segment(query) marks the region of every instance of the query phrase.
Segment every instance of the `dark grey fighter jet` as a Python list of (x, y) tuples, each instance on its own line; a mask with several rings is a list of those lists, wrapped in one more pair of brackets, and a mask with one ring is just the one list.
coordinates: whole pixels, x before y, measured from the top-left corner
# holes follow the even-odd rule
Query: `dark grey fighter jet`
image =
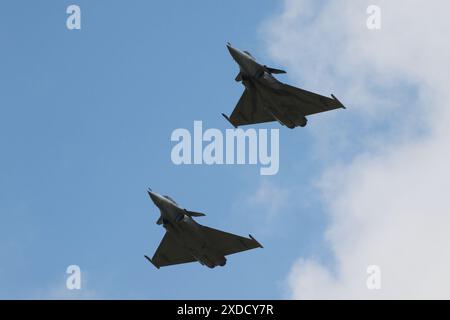
[(160, 267), (197, 261), (211, 268), (218, 266), (223, 266), (227, 263), (225, 256), (235, 253), (255, 248), (262, 247), (251, 235), (247, 238), (228, 233), (201, 225), (194, 221), (191, 217), (199, 217), (205, 215), (202, 213), (189, 211), (180, 207), (175, 201), (168, 196), (162, 196), (149, 190), (148, 193), (153, 202), (160, 210), (161, 215), (156, 223), (162, 226), (167, 230), (157, 250), (151, 259), (147, 256), (144, 257), (159, 269)]
[(292, 129), (298, 126), (302, 127), (306, 126), (307, 122), (306, 116), (339, 108), (345, 108), (339, 100), (334, 95), (330, 98), (282, 83), (272, 75), (286, 73), (285, 71), (269, 67), (259, 64), (249, 52), (245, 51), (241, 51), (232, 47), (228, 42), (227, 47), (231, 55), (239, 66), (240, 71), (235, 80), (244, 84), (245, 90), (234, 110), (230, 117), (222, 114), (234, 127), (244, 125), (276, 121)]

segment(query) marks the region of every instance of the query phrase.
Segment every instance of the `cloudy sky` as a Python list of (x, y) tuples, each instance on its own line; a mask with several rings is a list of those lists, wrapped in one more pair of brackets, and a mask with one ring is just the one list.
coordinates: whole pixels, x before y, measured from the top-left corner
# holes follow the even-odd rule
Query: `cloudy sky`
[[(450, 217), (450, 143), (449, 79), (450, 47), (445, 35), (450, 34), (446, 1), (337, 1), (287, 0), (278, 2), (257, 0), (214, 3), (207, 1), (168, 1), (157, 5), (146, 1), (78, 1), (82, 12), (82, 30), (69, 31), (66, 27), (66, 7), (73, 1), (6, 1), (0, 14), (1, 63), (0, 128), (0, 298), (151, 298), (155, 299), (236, 298), (450, 298), (447, 271), (450, 267)], [(194, 120), (202, 120), (205, 128), (229, 129), (220, 112), (230, 113), (243, 89), (234, 79), (238, 70), (225, 48), (226, 41), (250, 52), (265, 64), (289, 71), (278, 79), (326, 95), (334, 93), (349, 109), (310, 117), (307, 128), (280, 129), (280, 169), (278, 175), (261, 177), (255, 165), (175, 166), (170, 159), (172, 131), (178, 128), (192, 129)], [(230, 256), (226, 267), (210, 270), (196, 263), (157, 270), (142, 257), (153, 254), (164, 232), (155, 222), (159, 214), (145, 193), (147, 187), (171, 196), (184, 207), (208, 214), (198, 222), (241, 235), (253, 234), (266, 248)], [(66, 268), (73, 263), (82, 269), (82, 290), (70, 291), (65, 288)], [(381, 30), (368, 30), (366, 7), (375, 4), (381, 9)], [(381, 269), (381, 290), (369, 290), (366, 285), (370, 264)], [(277, 123), (258, 127), (278, 128)]]

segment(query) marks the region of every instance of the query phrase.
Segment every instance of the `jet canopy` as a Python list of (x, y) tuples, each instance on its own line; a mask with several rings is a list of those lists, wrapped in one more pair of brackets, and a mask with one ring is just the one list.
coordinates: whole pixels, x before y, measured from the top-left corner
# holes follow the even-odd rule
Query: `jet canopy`
[(167, 195), (162, 196), (167, 199), (177, 205), (178, 205), (176, 201), (169, 196)]

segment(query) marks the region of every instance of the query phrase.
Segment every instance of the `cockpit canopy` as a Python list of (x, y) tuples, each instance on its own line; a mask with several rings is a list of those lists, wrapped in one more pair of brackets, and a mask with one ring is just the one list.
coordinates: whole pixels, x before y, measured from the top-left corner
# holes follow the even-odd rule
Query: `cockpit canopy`
[(253, 58), (253, 57), (249, 52), (244, 50), (243, 52), (247, 54), (248, 55)]
[(174, 200), (169, 196), (167, 195), (162, 196), (167, 199), (177, 205), (178, 205), (176, 201)]

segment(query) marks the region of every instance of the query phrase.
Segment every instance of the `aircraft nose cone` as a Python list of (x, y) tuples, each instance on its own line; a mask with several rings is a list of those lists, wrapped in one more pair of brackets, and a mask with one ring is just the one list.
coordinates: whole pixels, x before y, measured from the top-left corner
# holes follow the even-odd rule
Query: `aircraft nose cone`
[(229, 44), (227, 44), (227, 48), (230, 54), (233, 56), (237, 54), (237, 50), (234, 48)]
[(230, 43), (227, 43), (227, 48), (230, 54), (234, 59), (234, 60), (238, 61), (239, 59), (240, 53), (239, 55), (239, 50), (236, 49), (232, 47)]
[(157, 194), (151, 191), (148, 191), (148, 193), (150, 197), (155, 204), (158, 204), (159, 200), (159, 198)]

